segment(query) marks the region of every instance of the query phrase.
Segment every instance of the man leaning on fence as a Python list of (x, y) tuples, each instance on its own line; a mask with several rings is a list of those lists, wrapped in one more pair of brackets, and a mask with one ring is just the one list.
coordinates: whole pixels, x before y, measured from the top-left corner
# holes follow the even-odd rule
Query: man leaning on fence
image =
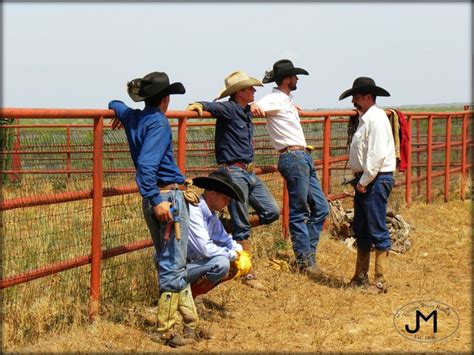
[(307, 144), (301, 124), (299, 114), (300, 108), (294, 105), (291, 92), (297, 89), (298, 74), (309, 75), (305, 69), (295, 67), (290, 60), (285, 59), (275, 62), (272, 70), (267, 72), (262, 83), (275, 82), (277, 86), (271, 92), (256, 103), (255, 107), (260, 109), (265, 113), (267, 130), (275, 148), (279, 153), (278, 170), (286, 180), (289, 196), (289, 222), (292, 244), (296, 259), (298, 269), (313, 277), (324, 276), (316, 261), (316, 252), (324, 222), (329, 212), (328, 204), (318, 179), (311, 154), (312, 147)]
[[(396, 160), (393, 136), (389, 120), (384, 110), (376, 106), (376, 96), (391, 96), (386, 90), (376, 85), (373, 79), (366, 77), (359, 77), (353, 82), (353, 86), (341, 94), (339, 100), (352, 96), (352, 102), (359, 114), (359, 120), (357, 129), (352, 137), (349, 155), (349, 165), (355, 176), (354, 189), (355, 187), (353, 228), (357, 242), (357, 257), (355, 273), (351, 281), (351, 285), (365, 287), (369, 293), (381, 293), (387, 291), (387, 278), (388, 258), (391, 242), (386, 223), (387, 202), (394, 184), (393, 173), (396, 168)], [(375, 283), (369, 285), (368, 276), (370, 261), (370, 252), (373, 245), (375, 249)]]
[[(250, 251), (250, 238), (249, 204), (258, 214), (260, 225), (269, 224), (279, 219), (279, 208), (271, 193), (260, 179), (256, 175), (253, 170), (254, 149), (253, 144), (253, 130), (252, 115), (250, 105), (254, 100), (255, 86), (263, 86), (258, 79), (252, 78), (242, 71), (237, 71), (228, 75), (225, 79), (225, 87), (214, 101), (230, 96), (229, 101), (219, 102), (212, 102), (200, 101), (189, 105), (187, 109), (195, 111), (202, 115), (203, 110), (210, 112), (212, 116), (216, 118), (215, 147), (216, 161), (221, 167), (229, 172), (234, 183), (238, 185), (244, 193), (244, 203), (232, 199), (229, 205), (229, 211), (231, 216), (233, 237), (246, 251)], [(265, 286), (257, 280), (253, 269), (243, 280), (246, 284), (254, 288), (264, 290)]]
[[(185, 87), (179, 82), (170, 84), (168, 76), (165, 72), (153, 72), (141, 78), (134, 79), (127, 84), (127, 92), (134, 102), (145, 102), (144, 110), (130, 108), (122, 102), (115, 100), (110, 102), (108, 107), (115, 111), (116, 117), (112, 124), (113, 129), (123, 125), (128, 140), (131, 156), (136, 169), (136, 180), (142, 199), (143, 213), (152, 238), (156, 253), (159, 257), (159, 294), (157, 332), (151, 334), (152, 339), (162, 342), (174, 347), (191, 343), (196, 340), (198, 317), (187, 278), (186, 260), (189, 222), (189, 213), (185, 198), (184, 177), (179, 170), (173, 157), (172, 132), (167, 117), (165, 116), (172, 94), (185, 94)], [(187, 326), (184, 330), (184, 337), (178, 334), (173, 330), (179, 313), (185, 318)], [(196, 197), (194, 203), (199, 202)]]

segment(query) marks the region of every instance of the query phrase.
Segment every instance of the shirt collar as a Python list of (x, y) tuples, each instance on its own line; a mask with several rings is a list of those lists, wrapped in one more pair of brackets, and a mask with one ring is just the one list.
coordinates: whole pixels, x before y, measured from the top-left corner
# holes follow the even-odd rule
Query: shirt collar
[(229, 101), (233, 103), (238, 107), (244, 111), (247, 115), (249, 114), (251, 110), (250, 109), (250, 105), (246, 105), (244, 108), (234, 100), (230, 98), (229, 98), (228, 102)]
[(272, 90), (272, 93), (278, 93), (284, 95), (284, 96), (289, 98), (291, 102), (292, 100), (293, 102), (293, 97), (291, 93), (288, 95), (276, 87), (275, 86)]
[(159, 107), (150, 105), (146, 105), (144, 109), (143, 110), (144, 113), (150, 113), (161, 112), (161, 111)]
[(372, 105), (360, 118), (361, 119), (363, 119), (361, 120), (365, 122), (365, 119), (364, 119), (369, 112), (374, 110), (377, 107), (376, 104)]

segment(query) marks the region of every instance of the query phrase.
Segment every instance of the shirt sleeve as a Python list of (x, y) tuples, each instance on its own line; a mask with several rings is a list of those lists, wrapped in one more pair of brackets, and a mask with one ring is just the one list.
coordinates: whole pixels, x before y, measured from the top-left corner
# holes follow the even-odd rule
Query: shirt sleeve
[(386, 128), (383, 124), (382, 118), (377, 120), (368, 121), (367, 157), (366, 160), (366, 168), (359, 182), (361, 185), (366, 186), (374, 179), (382, 167), (385, 159), (387, 148), (387, 133), (391, 134), (391, 132), (387, 132)]
[(212, 102), (200, 101), (199, 103), (203, 105), (205, 111), (208, 111), (213, 116), (218, 119), (228, 119), (232, 117), (232, 107), (225, 102)]
[(242, 250), (242, 246), (233, 240), (230, 234), (227, 233), (222, 223), (217, 216), (211, 216), (211, 221), (209, 224), (211, 231), (211, 237), (215, 244), (219, 246), (228, 250), (237, 251)]
[(267, 95), (261, 99), (257, 102), (255, 103), (266, 113), (275, 113), (283, 109), (283, 105), (282, 104), (279, 100), (275, 100), (271, 98), (271, 95)]
[(117, 100), (113, 100), (109, 102), (108, 107), (110, 109), (114, 110), (116, 117), (120, 120), (122, 124), (126, 124), (129, 116), (129, 113), (133, 111), (134, 110), (130, 108), (125, 104), (121, 101)]
[(196, 254), (201, 258), (209, 258), (220, 255), (228, 257), (230, 259), (231, 255), (227, 249), (216, 245), (210, 236), (208, 229), (205, 224), (202, 212), (199, 206), (194, 206), (190, 205), (189, 238), (189, 242), (195, 254)]
[(160, 166), (160, 164), (170, 142), (170, 131), (164, 120), (154, 119), (147, 127), (144, 138), (141, 153), (138, 158), (137, 163), (136, 181), (142, 196), (148, 198), (154, 207), (163, 201), (160, 195), (159, 189), (157, 185), (157, 172)]

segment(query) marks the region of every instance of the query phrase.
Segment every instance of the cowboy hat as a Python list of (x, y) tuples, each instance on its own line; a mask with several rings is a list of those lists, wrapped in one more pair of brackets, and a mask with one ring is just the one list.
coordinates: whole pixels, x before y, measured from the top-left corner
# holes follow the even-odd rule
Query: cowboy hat
[(153, 72), (146, 75), (142, 78), (136, 78), (127, 83), (127, 91), (132, 100), (136, 102), (142, 101), (146, 99), (161, 93), (165, 96), (172, 94), (185, 94), (185, 89), (182, 83), (176, 82), (171, 85), (167, 74), (163, 72)]
[(228, 75), (225, 79), (225, 88), (219, 93), (217, 98), (213, 100), (215, 101), (230, 95), (240, 90), (248, 87), (257, 86), (263, 86), (260, 80), (250, 77), (242, 71), (235, 71)]
[(210, 173), (208, 177), (199, 177), (193, 178), (193, 185), (208, 190), (219, 192), (224, 194), (231, 198), (236, 200), (242, 203), (245, 201), (244, 195), (240, 187), (234, 183), (232, 181), (230, 174), (225, 170), (221, 169)]
[(283, 59), (274, 63), (273, 70), (266, 72), (262, 82), (266, 84), (289, 76), (301, 74), (308, 75), (310, 74), (307, 71), (301, 68), (294, 67), (293, 63), (289, 60)]
[(390, 94), (384, 89), (380, 87), (376, 86), (375, 82), (372, 78), (366, 77), (358, 77), (353, 83), (352, 88), (345, 91), (340, 95), (339, 100), (345, 99), (347, 97), (358, 93), (365, 94), (372, 94), (376, 96), (390, 96)]

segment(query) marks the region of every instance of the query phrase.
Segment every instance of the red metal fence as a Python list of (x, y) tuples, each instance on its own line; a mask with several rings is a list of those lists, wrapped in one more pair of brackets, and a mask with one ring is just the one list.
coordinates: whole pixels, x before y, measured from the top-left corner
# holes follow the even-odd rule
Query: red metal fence
[[(149, 238), (139, 240), (109, 248), (103, 242), (103, 205), (106, 198), (135, 194), (138, 190), (133, 181), (134, 170), (123, 131), (111, 131), (109, 125), (104, 125), (104, 119), (114, 117), (113, 111), (105, 110), (13, 109), (3, 108), (0, 113), (0, 118), (10, 122), (1, 126), (3, 164), (0, 172), (5, 188), (0, 206), (0, 211), (23, 211), (28, 208), (54, 205), (76, 201), (92, 201), (90, 216), (91, 240), (90, 253), (32, 268), (30, 264), (24, 267), (25, 271), (11, 273), (10, 269), (4, 267), (0, 288), (5, 289), (19, 284), (91, 263), (89, 316), (93, 317), (98, 313), (101, 294), (101, 260), (149, 247), (153, 244)], [(432, 203), (434, 179), (444, 178), (442, 186), (443, 198), (446, 202), (459, 185), (459, 197), (465, 199), (468, 173), (471, 166), (472, 135), (468, 127), (472, 120), (472, 111), (467, 110), (456, 112), (405, 112), (411, 139), (407, 172), (397, 175), (396, 187), (404, 190), (405, 204), (410, 207), (413, 197), (423, 195), (426, 203)], [(347, 197), (347, 193), (340, 186), (341, 178), (348, 173), (345, 164), (347, 160), (347, 121), (354, 111), (318, 111), (302, 113), (303, 125), (308, 143), (318, 147), (314, 155), (316, 165), (321, 169), (322, 188), (330, 200)], [(167, 116), (178, 121), (171, 126), (175, 129), (177, 163), (181, 171), (192, 177), (213, 169), (214, 159), (213, 134), (214, 123), (208, 114), (201, 120), (194, 112), (168, 111)], [(274, 183), (282, 205), (282, 235), (288, 236), (288, 197), (283, 181), (277, 173), (276, 162), (278, 155), (272, 148), (265, 130), (263, 120), (255, 120), (255, 154), (258, 174), (271, 177), (267, 184)], [(70, 180), (79, 175), (86, 183), (92, 176), (92, 187), (85, 189), (69, 189), (64, 181), (59, 179), (57, 191), (30, 194), (25, 188), (15, 189), (15, 185), (28, 178), (35, 184), (45, 184), (39, 177)], [(21, 124), (24, 118), (38, 123), (45, 119), (90, 119), (94, 124)], [(453, 186), (453, 175), (460, 176), (460, 183)], [(114, 176), (121, 176), (125, 184), (118, 184)], [(110, 178), (109, 186), (104, 186), (104, 181)], [(14, 237), (3, 231), (2, 236)], [(29, 223), (20, 221), (11, 223)]]

